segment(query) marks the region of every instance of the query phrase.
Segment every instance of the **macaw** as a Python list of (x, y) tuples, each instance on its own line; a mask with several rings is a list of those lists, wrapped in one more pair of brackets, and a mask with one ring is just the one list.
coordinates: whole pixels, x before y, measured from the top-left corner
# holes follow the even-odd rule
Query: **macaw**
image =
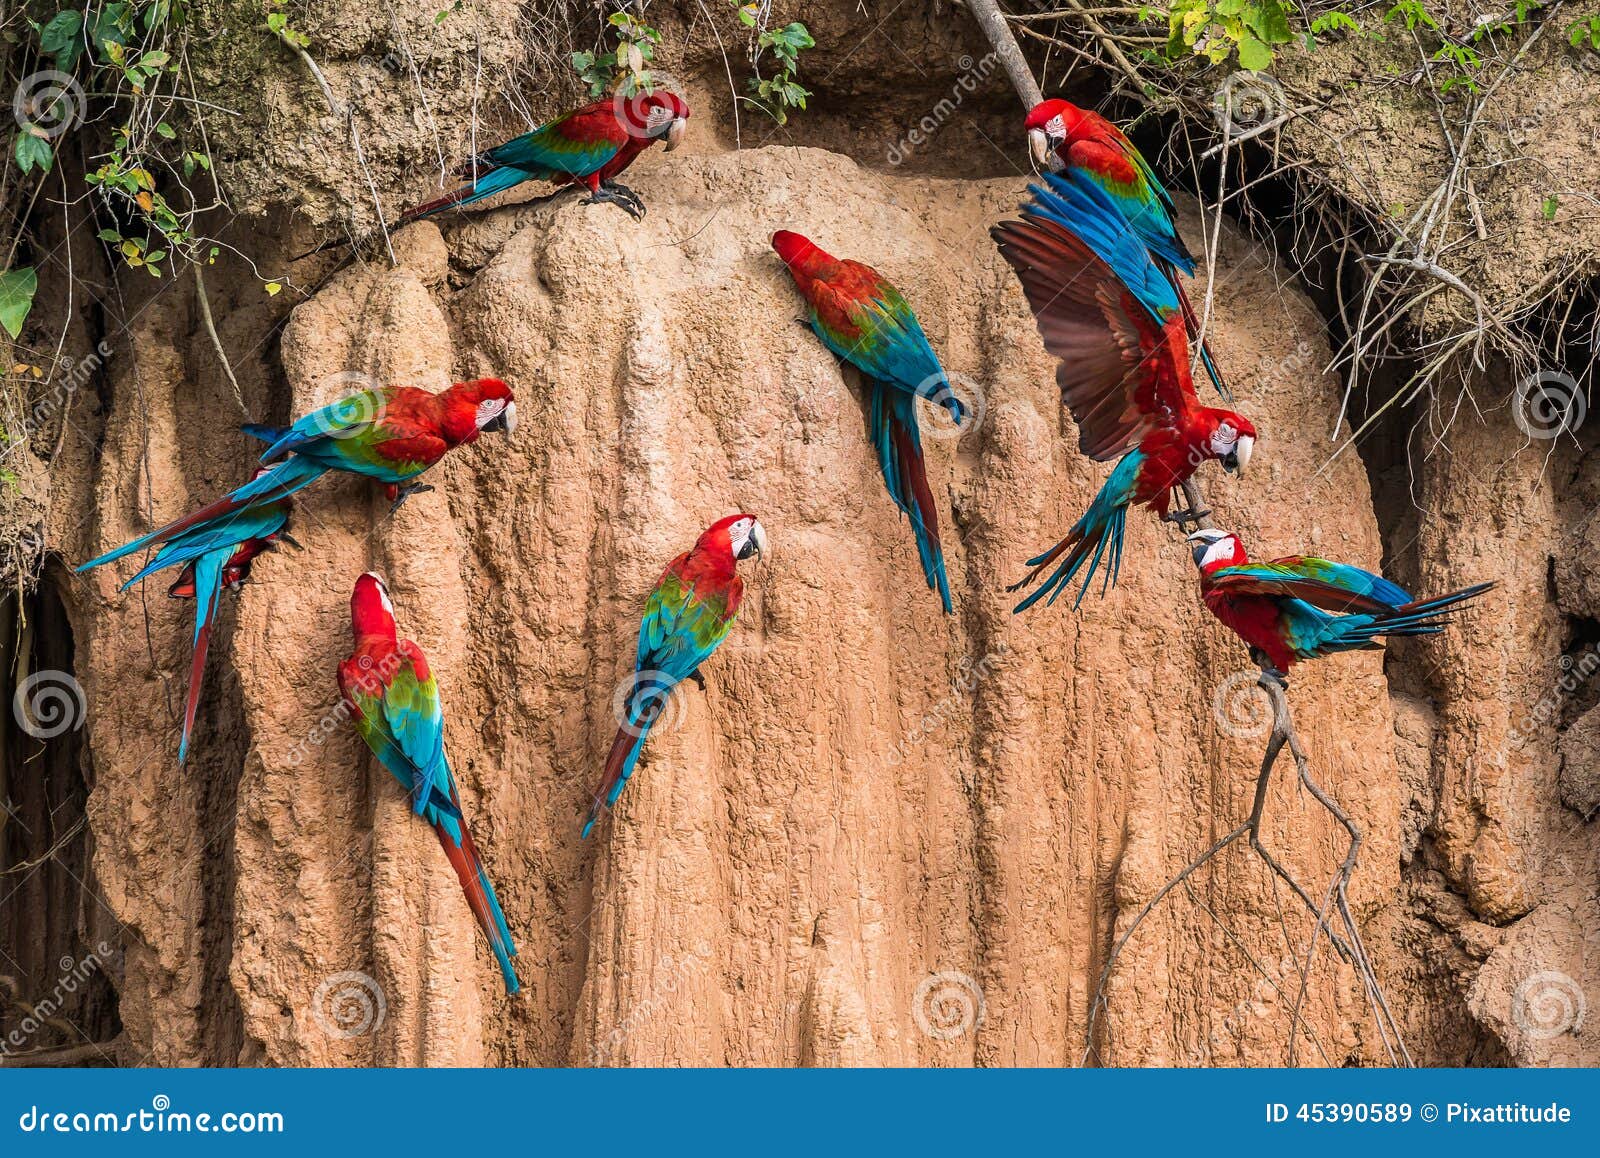
[(1182, 314), (1170, 309), (1159, 323), (1140, 304), (1132, 284), (1166, 289), (1165, 301), (1176, 302), (1140, 244), (1127, 230), (1100, 234), (1116, 260), (1105, 261), (1093, 245), (1050, 216), (1029, 211), (1021, 221), (1006, 221), (990, 232), (1018, 275), (1048, 350), (1060, 359), (1056, 377), (1064, 402), (1078, 426), (1081, 451), (1098, 462), (1123, 455), (1087, 511), (1059, 544), (1027, 562), (1032, 571), (1010, 591), (1031, 585), (1044, 569), (1065, 553), (1055, 571), (1013, 610), (1020, 613), (1046, 594), (1052, 603), (1087, 565), (1074, 607), (1080, 604), (1105, 553), (1110, 553), (1102, 590), (1117, 582), (1127, 506), (1144, 503), (1170, 522), (1196, 517), (1193, 511), (1169, 512), (1169, 497), (1206, 459), (1218, 459), (1226, 469), (1242, 475), (1252, 454), (1257, 432), (1251, 422), (1233, 411), (1199, 406), (1189, 368), (1187, 339)]
[(467, 182), (451, 192), (405, 211), (396, 225), (427, 217), (452, 206), (466, 206), (532, 179), (560, 185), (583, 185), (591, 193), (585, 204), (614, 202), (637, 220), (645, 214), (644, 204), (637, 194), (614, 179), (645, 149), (660, 139), (670, 152), (682, 142), (690, 112), (687, 103), (675, 93), (662, 90), (627, 98), (609, 96), (566, 113), (532, 131), (470, 158), (459, 166), (456, 174)]
[(252, 424), (242, 427), (245, 432), (270, 444), (260, 461), (270, 463), (289, 453), (291, 458), (204, 507), (77, 567), (80, 573), (174, 537), (230, 522), (252, 507), (273, 504), (298, 491), (332, 469), (362, 475), (381, 481), (396, 507), (412, 494), (433, 488), (410, 482), (454, 448), (472, 443), (485, 430), (514, 431), (515, 409), (512, 391), (502, 380), (486, 378), (454, 384), (438, 394), (414, 387), (386, 387), (359, 392), (307, 415), (286, 429)]
[[(1100, 115), (1062, 100), (1047, 100), (1035, 106), (1024, 121), (1034, 162), (1053, 171), (1077, 174), (1105, 194), (1127, 226), (1134, 232), (1173, 291), (1191, 337), (1199, 333), (1199, 320), (1178, 279), (1178, 271), (1191, 278), (1195, 272), (1195, 258), (1176, 229), (1174, 203), (1150, 164), (1121, 130)], [(1224, 399), (1232, 399), (1213, 360), (1208, 344), (1202, 344), (1201, 357), (1207, 373)]]
[[(274, 502), (244, 507), (228, 518), (196, 526), (165, 541), (153, 559), (120, 587), (124, 591), (154, 572), (178, 565), (183, 570), (168, 592), (169, 598), (195, 599), (195, 621), (190, 675), (179, 747), (179, 764), (184, 763), (197, 714), (210, 638), (224, 587), (237, 592), (250, 573), (254, 559), (281, 540), (297, 546), (287, 531), (291, 502), (286, 496)], [(258, 469), (257, 478), (277, 468)]]
[(772, 236), (772, 246), (786, 265), (808, 307), (809, 326), (831, 353), (855, 366), (862, 373), (870, 413), (869, 432), (890, 496), (911, 522), (928, 588), (937, 591), (945, 614), (953, 611), (940, 543), (936, 505), (926, 474), (916, 412), (917, 396), (946, 408), (956, 425), (963, 421), (965, 412), (912, 310), (898, 290), (869, 266), (852, 260), (839, 261), (796, 232), (780, 231)]
[(355, 650), (337, 669), (343, 702), (364, 742), (410, 795), (413, 811), (433, 827), (500, 968), (507, 994), (516, 994), (521, 985), (510, 959), (518, 955), (494, 890), (463, 817), (459, 794), (444, 747), (443, 712), (437, 682), (422, 651), (412, 640), (398, 640), (392, 602), (382, 578), (370, 572), (358, 577), (350, 600)]
[(604, 766), (603, 774), (580, 834), (586, 839), (604, 809), (612, 809), (632, 774), (650, 729), (665, 706), (673, 688), (687, 677), (702, 682), (698, 669), (726, 638), (733, 624), (744, 592), (736, 564), (753, 556), (764, 559), (769, 549), (766, 531), (755, 516), (741, 513), (725, 517), (704, 530), (692, 549), (678, 556), (666, 567), (646, 603), (639, 634), (635, 667), (630, 688), (621, 706), (620, 724)]
[(1237, 535), (1208, 527), (1189, 534), (1204, 601), (1213, 614), (1250, 646), (1253, 660), (1281, 681), (1294, 662), (1351, 650), (1380, 648), (1377, 636), (1411, 636), (1438, 633), (1448, 619), (1447, 612), (1495, 586), (1493, 582), (1481, 583), (1434, 599), (1418, 600), (1392, 582), (1359, 568), (1315, 557), (1292, 556), (1264, 563), (1250, 563)]

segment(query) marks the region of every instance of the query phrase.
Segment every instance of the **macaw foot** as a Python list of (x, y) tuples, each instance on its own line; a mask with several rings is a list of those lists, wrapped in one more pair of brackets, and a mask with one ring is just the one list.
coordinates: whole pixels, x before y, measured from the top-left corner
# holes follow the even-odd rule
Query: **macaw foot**
[(1208, 509), (1197, 511), (1187, 508), (1171, 511), (1161, 517), (1163, 521), (1181, 525), (1193, 523), (1197, 524), (1199, 520), (1210, 515), (1212, 511)]
[(616, 204), (636, 220), (642, 220), (644, 213), (642, 205), (617, 192), (603, 185), (582, 203), (584, 204), (609, 203)]
[(1288, 679), (1286, 673), (1278, 669), (1266, 654), (1258, 649), (1252, 648), (1250, 653), (1252, 662), (1258, 665), (1263, 675), (1286, 690), (1288, 686)]
[(647, 211), (642, 199), (637, 193), (627, 186), (615, 181), (602, 182), (602, 188), (619, 195), (629, 201), (636, 207), (641, 218)]
[(704, 676), (700, 671), (696, 670), (690, 674), (689, 678), (695, 682), (702, 692), (706, 692), (706, 682)]
[(415, 494), (430, 492), (436, 489), (428, 484), (408, 484), (404, 486), (390, 487), (392, 502), (390, 512), (391, 516), (396, 513), (409, 497)]

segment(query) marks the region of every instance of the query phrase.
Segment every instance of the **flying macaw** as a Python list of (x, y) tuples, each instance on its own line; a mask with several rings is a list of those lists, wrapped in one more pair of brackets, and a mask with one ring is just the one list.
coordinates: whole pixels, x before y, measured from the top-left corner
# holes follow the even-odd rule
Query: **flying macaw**
[(1189, 534), (1204, 601), (1213, 614), (1250, 646), (1253, 659), (1281, 681), (1294, 662), (1351, 650), (1379, 648), (1376, 637), (1426, 635), (1441, 631), (1449, 610), (1493, 588), (1494, 582), (1480, 583), (1435, 599), (1419, 600), (1385, 578), (1352, 566), (1314, 557), (1293, 556), (1263, 563), (1250, 563), (1236, 534), (1209, 528)]
[(624, 713), (606, 761), (603, 774), (580, 835), (587, 838), (603, 810), (613, 807), (633, 772), (649, 730), (665, 706), (673, 688), (687, 677), (700, 681), (698, 668), (728, 636), (742, 599), (743, 585), (736, 564), (753, 556), (764, 557), (769, 550), (765, 529), (753, 515), (739, 513), (722, 518), (703, 532), (692, 549), (674, 559), (664, 571), (646, 603), (639, 634), (635, 670), (623, 707)]
[(447, 194), (403, 212), (396, 225), (424, 218), (453, 206), (465, 206), (532, 179), (560, 185), (584, 185), (591, 194), (586, 203), (614, 202), (638, 220), (646, 210), (638, 195), (615, 179), (644, 149), (662, 139), (670, 152), (683, 140), (690, 111), (686, 102), (674, 93), (662, 90), (629, 98), (606, 97), (569, 112), (533, 130), (469, 159), (458, 167), (457, 173), (466, 183)]
[[(1174, 203), (1152, 167), (1122, 131), (1096, 113), (1059, 99), (1044, 101), (1033, 108), (1024, 121), (1034, 162), (1051, 170), (1079, 175), (1102, 192), (1143, 244), (1155, 265), (1171, 286), (1191, 338), (1199, 332), (1199, 320), (1176, 274), (1194, 276), (1196, 260), (1176, 229)], [(1232, 399), (1213, 360), (1208, 344), (1202, 344), (1201, 357), (1207, 373), (1224, 399)]]
[(518, 954), (494, 891), (463, 817), (459, 793), (444, 749), (443, 712), (437, 684), (421, 649), (412, 640), (398, 641), (392, 603), (382, 579), (370, 572), (358, 577), (350, 600), (355, 650), (337, 669), (342, 699), (365, 743), (411, 796), (413, 811), (432, 825), (500, 968), (507, 994), (516, 994), (521, 986), (510, 959)]
[[(230, 588), (237, 592), (250, 573), (254, 559), (281, 540), (297, 545), (287, 531), (291, 502), (286, 496), (276, 502), (247, 506), (228, 518), (192, 527), (165, 542), (152, 560), (120, 587), (123, 591), (151, 574), (169, 567), (181, 566), (180, 576), (167, 592), (171, 598), (196, 600), (191, 669), (179, 750), (179, 763), (184, 763), (196, 718), (209, 644), (223, 589)], [(272, 472), (269, 468), (256, 471), (256, 478)]]
[(1200, 406), (1191, 377), (1183, 317), (1173, 308), (1159, 324), (1141, 304), (1130, 284), (1165, 290), (1164, 302), (1177, 303), (1140, 243), (1125, 230), (1099, 234), (1116, 259), (1108, 263), (1091, 244), (1057, 220), (1028, 206), (1021, 221), (1006, 221), (990, 230), (1004, 256), (1017, 272), (1048, 350), (1061, 360), (1056, 374), (1063, 401), (1078, 426), (1081, 451), (1098, 462), (1123, 455), (1085, 514), (1053, 549), (1027, 561), (1032, 571), (1010, 591), (1031, 585), (1044, 569), (1065, 554), (1054, 572), (1014, 609), (1020, 613), (1046, 594), (1052, 603), (1087, 564), (1075, 605), (1080, 604), (1105, 553), (1111, 553), (1101, 593), (1117, 579), (1128, 505), (1146, 504), (1167, 520), (1188, 520), (1195, 512), (1168, 512), (1169, 496), (1207, 459), (1218, 459), (1226, 469), (1242, 475), (1257, 439), (1253, 424), (1233, 411)]
[(928, 587), (937, 592), (946, 613), (953, 611), (939, 537), (936, 505), (927, 479), (916, 413), (917, 396), (944, 407), (958, 426), (966, 414), (911, 308), (897, 289), (869, 266), (852, 260), (839, 261), (796, 232), (780, 231), (772, 236), (772, 246), (784, 261), (808, 307), (810, 328), (830, 351), (861, 371), (870, 409), (869, 433), (890, 495), (911, 523)]
[(268, 464), (289, 453), (291, 458), (208, 505), (76, 568), (81, 573), (148, 546), (216, 526), (226, 527), (250, 508), (274, 504), (332, 470), (367, 476), (382, 482), (396, 507), (412, 494), (433, 488), (410, 482), (454, 448), (474, 442), (484, 430), (515, 430), (514, 394), (502, 380), (486, 378), (454, 384), (438, 394), (414, 387), (385, 387), (359, 392), (307, 415), (286, 429), (250, 424), (240, 429), (270, 444), (260, 461)]

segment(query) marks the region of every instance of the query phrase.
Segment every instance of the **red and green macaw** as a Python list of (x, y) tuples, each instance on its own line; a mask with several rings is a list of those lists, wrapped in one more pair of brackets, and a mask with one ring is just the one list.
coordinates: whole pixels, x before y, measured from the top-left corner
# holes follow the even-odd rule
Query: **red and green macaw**
[(510, 959), (518, 955), (494, 890), (463, 817), (459, 794), (444, 747), (443, 712), (437, 682), (422, 651), (412, 640), (398, 640), (392, 602), (381, 578), (368, 572), (357, 579), (350, 601), (355, 650), (337, 669), (342, 698), (360, 735), (380, 762), (410, 795), (414, 812), (433, 827), (500, 968), (507, 994), (515, 994), (521, 986)]
[(664, 571), (646, 603), (639, 634), (635, 668), (603, 775), (580, 834), (588, 837), (603, 810), (614, 806), (633, 771), (650, 729), (665, 706), (673, 688), (687, 677), (700, 681), (698, 669), (729, 634), (743, 596), (743, 582), (737, 571), (737, 562), (766, 554), (769, 548), (765, 530), (755, 516), (743, 513), (724, 517), (703, 532), (692, 549), (674, 559)]
[(939, 536), (936, 506), (926, 473), (916, 413), (917, 396), (944, 407), (958, 426), (966, 414), (910, 306), (897, 289), (872, 268), (855, 260), (837, 260), (800, 234), (781, 230), (773, 235), (772, 246), (786, 265), (807, 304), (810, 327), (829, 350), (861, 371), (870, 413), (869, 432), (890, 495), (911, 523), (928, 587), (937, 592), (945, 613), (953, 611)]
[(1351, 650), (1378, 648), (1378, 636), (1411, 636), (1438, 633), (1448, 619), (1448, 611), (1494, 587), (1494, 582), (1482, 583), (1434, 599), (1418, 600), (1387, 579), (1352, 566), (1314, 557), (1293, 556), (1262, 563), (1250, 563), (1237, 535), (1208, 527), (1188, 535), (1200, 576), (1202, 597), (1213, 614), (1250, 646), (1253, 660), (1281, 681), (1293, 663)]
[[(1253, 424), (1233, 411), (1200, 406), (1190, 374), (1184, 323), (1171, 290), (1137, 240), (1070, 188), (1060, 205), (1068, 216), (1036, 201), (1023, 207), (1023, 220), (1004, 222), (990, 230), (1004, 256), (1017, 272), (1048, 350), (1060, 359), (1056, 377), (1063, 399), (1079, 429), (1080, 449), (1098, 462), (1123, 455), (1086, 513), (1053, 549), (1027, 561), (1032, 570), (1012, 591), (1031, 585), (1045, 568), (1061, 558), (1054, 572), (1014, 609), (1019, 613), (1046, 595), (1051, 603), (1085, 570), (1075, 606), (1081, 602), (1104, 555), (1110, 554), (1101, 593), (1118, 578), (1126, 511), (1130, 504), (1146, 504), (1166, 520), (1187, 520), (1194, 512), (1169, 512), (1169, 497), (1206, 459), (1218, 459), (1226, 469), (1243, 474), (1257, 437)], [(1171, 306), (1160, 323), (1140, 303), (1133, 285), (1165, 293), (1157, 300)], [(1099, 255), (1100, 244), (1113, 255), (1109, 262)], [(1094, 237), (1093, 243), (1073, 230), (1077, 228)]]
[[(191, 670), (179, 747), (179, 763), (185, 762), (196, 718), (210, 640), (224, 587), (237, 591), (249, 575), (255, 558), (281, 541), (294, 542), (287, 532), (291, 503), (286, 497), (273, 502), (245, 507), (226, 519), (196, 526), (167, 540), (149, 563), (120, 587), (124, 591), (151, 574), (174, 566), (183, 568), (168, 593), (171, 598), (196, 600)], [(256, 478), (271, 473), (271, 468), (256, 471)]]
[[(1177, 231), (1173, 201), (1150, 164), (1121, 130), (1100, 115), (1060, 99), (1044, 101), (1032, 109), (1024, 122), (1034, 163), (1085, 180), (1103, 193), (1125, 223), (1134, 232), (1173, 291), (1191, 338), (1199, 332), (1199, 321), (1176, 275), (1194, 276), (1195, 258)], [(1201, 357), (1210, 378), (1224, 398), (1232, 400), (1207, 346), (1202, 344)]]
[(80, 573), (152, 545), (168, 542), (178, 536), (231, 525), (253, 508), (275, 504), (332, 470), (367, 476), (383, 483), (396, 507), (412, 494), (433, 488), (410, 481), (441, 460), (449, 450), (472, 443), (485, 430), (515, 430), (515, 410), (512, 390), (500, 379), (487, 378), (454, 384), (438, 394), (414, 387), (385, 387), (358, 392), (307, 415), (286, 429), (248, 424), (243, 431), (270, 444), (260, 461), (270, 463), (289, 453), (288, 460), (204, 507), (77, 567)]
[(466, 183), (447, 194), (405, 211), (397, 225), (423, 218), (454, 206), (465, 206), (534, 179), (561, 185), (583, 185), (591, 194), (586, 203), (614, 202), (638, 220), (645, 214), (644, 204), (637, 194), (614, 179), (645, 149), (657, 141), (665, 141), (668, 152), (676, 148), (684, 136), (689, 110), (687, 103), (674, 93), (663, 90), (627, 97), (606, 97), (569, 112), (529, 132), (467, 160), (457, 170)]

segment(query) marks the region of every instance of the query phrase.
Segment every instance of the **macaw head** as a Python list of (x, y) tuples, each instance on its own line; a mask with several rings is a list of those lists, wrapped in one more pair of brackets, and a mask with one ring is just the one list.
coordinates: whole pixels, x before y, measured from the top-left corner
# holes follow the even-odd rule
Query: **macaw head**
[(1195, 531), (1186, 537), (1193, 544), (1192, 553), (1195, 564), (1203, 572), (1225, 567), (1241, 565), (1249, 560), (1236, 534), (1213, 528), (1205, 528)]
[(1242, 416), (1230, 411), (1218, 409), (1206, 409), (1205, 414), (1206, 420), (1204, 448), (1208, 456), (1218, 459), (1225, 469), (1239, 476), (1243, 474), (1251, 457), (1257, 434), (1253, 424)]
[(786, 230), (779, 230), (772, 235), (771, 242), (774, 250), (796, 277), (813, 278), (818, 265), (833, 259), (802, 234)]
[(445, 434), (458, 444), (472, 440), (482, 431), (500, 431), (510, 434), (515, 430), (516, 418), (513, 392), (504, 381), (494, 378), (481, 378), (452, 385), (439, 396), (443, 409), (442, 427)]
[(728, 516), (713, 524), (700, 536), (695, 549), (720, 554), (724, 552), (734, 561), (743, 561), (753, 556), (763, 560), (770, 549), (765, 529), (755, 516), (741, 513)]
[(645, 136), (651, 139), (665, 141), (666, 151), (672, 151), (681, 143), (686, 131), (686, 121), (690, 114), (689, 106), (679, 95), (664, 89), (649, 93), (637, 102), (638, 114), (643, 120), (642, 126)]
[(1058, 151), (1070, 141), (1085, 112), (1068, 101), (1054, 99), (1044, 101), (1034, 107), (1027, 116), (1025, 126), (1028, 136), (1030, 153), (1036, 165), (1058, 172), (1065, 167)]
[(357, 640), (367, 637), (376, 636), (393, 640), (397, 637), (393, 606), (383, 579), (374, 572), (366, 572), (357, 579), (351, 598), (352, 630)]

